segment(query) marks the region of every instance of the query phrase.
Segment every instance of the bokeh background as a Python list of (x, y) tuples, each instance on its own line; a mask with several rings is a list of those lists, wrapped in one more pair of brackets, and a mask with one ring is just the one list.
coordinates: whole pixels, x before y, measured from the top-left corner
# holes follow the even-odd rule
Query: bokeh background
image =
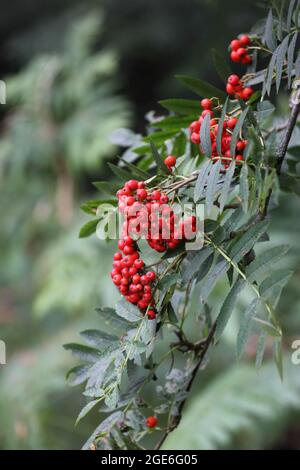
[[(116, 159), (119, 150), (109, 138), (113, 130), (123, 127), (142, 133), (145, 127), (144, 115), (150, 110), (162, 112), (156, 101), (164, 98), (189, 96), (173, 78), (175, 73), (191, 74), (219, 84), (210, 57), (211, 47), (225, 53), (229, 42), (239, 32), (246, 31), (265, 13), (256, 2), (223, 0), (61, 0), (2, 0), (0, 20), (0, 78), (7, 83), (7, 104), (0, 106), (0, 337), (7, 344), (7, 365), (0, 367), (0, 449), (79, 449), (100, 419), (96, 413), (75, 427), (75, 417), (84, 403), (79, 387), (74, 389), (66, 385), (65, 374), (74, 361), (62, 347), (63, 343), (78, 340), (78, 331), (97, 326), (96, 305), (113, 305), (115, 294), (108, 275), (114, 246), (92, 238), (84, 240), (78, 238), (79, 228), (86, 218), (79, 208), (84, 201), (93, 197), (93, 181), (112, 178), (105, 161)], [(250, 343), (243, 362), (236, 363), (234, 349), (237, 323), (234, 318), (226, 331), (225, 337), (214, 353), (209, 367), (201, 376), (196, 384), (182, 425), (169, 441), (170, 448), (300, 448), (300, 366), (291, 365), (291, 342), (300, 337), (299, 305), (300, 254), (299, 237), (300, 230), (299, 203), (295, 195), (280, 195), (280, 209), (275, 209), (271, 233), (273, 243), (291, 243), (291, 252), (282, 263), (296, 272), (285, 290), (278, 310), (283, 324), (286, 368), (284, 385), (280, 383), (273, 364), (267, 361), (259, 375), (253, 368), (254, 351)], [(248, 300), (244, 297), (239, 305), (240, 313)]]

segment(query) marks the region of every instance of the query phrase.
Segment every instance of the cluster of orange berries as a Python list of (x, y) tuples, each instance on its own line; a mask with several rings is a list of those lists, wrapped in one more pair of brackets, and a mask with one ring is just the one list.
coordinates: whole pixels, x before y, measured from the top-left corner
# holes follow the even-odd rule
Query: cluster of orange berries
[(231, 51), (230, 56), (232, 61), (236, 62), (240, 62), (245, 65), (250, 64), (252, 63), (252, 59), (250, 55), (249, 54), (248, 47), (250, 44), (250, 39), (248, 35), (241, 35), (240, 37), (232, 40), (229, 47)]
[(235, 97), (236, 98), (240, 98), (244, 100), (245, 101), (249, 100), (252, 95), (254, 91), (252, 87), (244, 87), (242, 82), (238, 75), (234, 74), (233, 74), (228, 77), (228, 79), (226, 87), (226, 92), (230, 95)]
[[(208, 112), (211, 118), (210, 123), (210, 129), (211, 147), (212, 151), (211, 155), (211, 159), (215, 161), (219, 159), (219, 155), (216, 142), (219, 126), (217, 121), (214, 117), (214, 112), (212, 111), (213, 103), (211, 99), (206, 98), (201, 101), (202, 108), (204, 109), (198, 121), (192, 122), (190, 126), (191, 137), (191, 141), (196, 144), (201, 146), (201, 138), (200, 136), (201, 126), (205, 117)], [(229, 165), (233, 158), (238, 162), (243, 160), (243, 152), (248, 142), (241, 139), (237, 141), (235, 153), (232, 156), (230, 149), (232, 137), (232, 132), (236, 125), (238, 120), (236, 117), (228, 117), (224, 120), (221, 140), (222, 162), (226, 169)]]

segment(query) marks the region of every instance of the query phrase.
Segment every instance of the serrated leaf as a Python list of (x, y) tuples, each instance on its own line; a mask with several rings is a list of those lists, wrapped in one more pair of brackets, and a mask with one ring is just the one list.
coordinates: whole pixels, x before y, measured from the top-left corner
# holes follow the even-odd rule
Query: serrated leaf
[(64, 345), (63, 346), (65, 350), (71, 351), (72, 354), (79, 359), (85, 362), (89, 362), (93, 363), (99, 360), (102, 356), (102, 354), (98, 349), (87, 346), (74, 343), (69, 343)]
[(208, 160), (201, 166), (196, 183), (194, 191), (194, 202), (196, 203), (200, 200), (203, 195), (204, 190), (206, 182), (212, 166), (213, 164), (211, 160)]
[(90, 368), (92, 366), (84, 364), (86, 365), (82, 365), (76, 366), (69, 370), (66, 376), (67, 382), (68, 380), (68, 385), (73, 386), (79, 385), (86, 381), (88, 377)]
[(108, 165), (112, 172), (119, 178), (123, 181), (128, 181), (132, 177), (131, 173), (116, 165), (112, 163), (108, 162)]
[(270, 276), (263, 281), (259, 289), (261, 295), (263, 299), (267, 300), (275, 304), (280, 295), (281, 290), (282, 290), (290, 279), (293, 273), (290, 271), (281, 271), (270, 274)]
[(110, 328), (109, 329), (122, 334), (127, 330), (132, 327), (132, 325), (124, 319), (117, 315), (114, 309), (107, 307), (96, 308), (97, 313), (101, 316), (101, 317), (103, 324)]
[(227, 296), (221, 308), (217, 318), (215, 337), (216, 340), (220, 339), (221, 336), (233, 312), (238, 296), (247, 283), (242, 279), (238, 279), (233, 286)]
[(294, 63), (294, 58), (296, 42), (297, 42), (298, 33), (296, 31), (293, 36), (288, 49), (287, 62), (287, 66), (288, 84), (288, 88), (290, 88), (291, 87), (292, 75)]
[(289, 36), (286, 36), (283, 41), (280, 45), (278, 49), (277, 57), (276, 62), (276, 88), (278, 94), (278, 92), (280, 87), (283, 70), (283, 67), (285, 58), (288, 48)]
[(205, 206), (207, 213), (208, 214), (209, 214), (212, 208), (217, 190), (218, 190), (218, 185), (220, 173), (220, 170), (223, 168), (221, 160), (219, 160), (215, 163), (214, 163), (210, 171), (207, 181), (207, 185)]
[(230, 165), (226, 172), (226, 173), (225, 177), (220, 196), (219, 200), (220, 206), (220, 212), (222, 212), (227, 201), (230, 193), (230, 188), (232, 180), (234, 175), (235, 167), (235, 161), (233, 160)]
[(184, 283), (188, 283), (197, 273), (201, 267), (204, 262), (208, 259), (211, 254), (213, 254), (213, 248), (211, 247), (205, 247), (203, 248), (197, 252), (192, 254), (193, 255), (188, 256), (186, 264), (182, 272), (182, 279)]
[(274, 31), (274, 23), (272, 9), (270, 9), (269, 12), (266, 22), (265, 28), (264, 37), (266, 44), (271, 51), (275, 50), (277, 43)]
[(261, 221), (256, 224), (248, 229), (246, 233), (245, 233), (235, 242), (234, 242), (229, 251), (229, 255), (234, 262), (238, 262), (252, 249), (255, 244), (261, 237), (268, 228), (269, 222), (267, 221)]
[(168, 288), (177, 283), (180, 278), (179, 275), (179, 274), (174, 273), (176, 274), (170, 274), (165, 276), (161, 279), (157, 285), (157, 286), (160, 290), (165, 289), (167, 290)]
[(219, 76), (224, 82), (225, 83), (227, 83), (228, 76), (231, 74), (231, 70), (228, 64), (224, 58), (224, 55), (219, 53), (216, 49), (212, 49), (212, 57), (214, 65)]
[(238, 207), (240, 208), (234, 210), (230, 216), (225, 222), (223, 226), (226, 234), (228, 236), (239, 227), (245, 215), (241, 207)]
[(256, 113), (257, 119), (260, 123), (266, 119), (268, 117), (275, 111), (275, 107), (273, 105), (270, 101), (265, 100), (257, 104), (257, 111)]
[(274, 52), (270, 61), (267, 71), (266, 80), (264, 84), (266, 90), (268, 94), (269, 95), (270, 95), (273, 79), (273, 75), (276, 63), (278, 51), (278, 47)]
[(265, 332), (269, 335), (273, 337), (281, 337), (281, 332), (273, 325), (267, 321), (264, 320), (260, 318), (254, 317), (253, 316), (253, 320), (259, 324), (264, 331)]
[(98, 404), (101, 399), (96, 399), (89, 402), (83, 407), (78, 416), (75, 423), (77, 425), (80, 421), (82, 419), (93, 409), (96, 404)]
[(199, 102), (195, 100), (185, 99), (167, 99), (159, 101), (159, 104), (170, 111), (185, 115), (190, 115), (194, 117), (198, 118), (200, 111), (200, 107)]
[(200, 293), (200, 300), (202, 304), (205, 304), (210, 294), (213, 290), (218, 281), (225, 275), (228, 270), (230, 266), (230, 263), (226, 260), (222, 259), (221, 261), (217, 262), (217, 264), (211, 269), (202, 286)]
[(88, 450), (93, 442), (95, 438), (103, 433), (104, 435), (108, 434), (113, 427), (119, 422), (123, 420), (124, 414), (122, 411), (116, 411), (103, 421), (101, 423), (95, 430), (93, 433), (84, 445), (82, 450)]
[[(132, 174), (132, 178), (135, 177), (135, 178), (144, 180), (149, 178), (151, 176), (150, 173), (147, 172), (143, 170), (137, 166), (121, 158), (120, 157), (120, 162), (122, 162), (128, 169)], [(151, 135), (153, 136), (152, 137), (156, 134), (155, 133)]]
[(248, 167), (246, 163), (244, 163), (242, 169), (240, 173), (240, 196), (242, 200), (242, 207), (244, 212), (247, 213), (248, 209), (249, 197), (249, 192), (248, 171)]
[(271, 248), (265, 251), (256, 257), (252, 263), (248, 267), (247, 265), (246, 273), (248, 280), (251, 282), (258, 279), (261, 275), (269, 271), (272, 266), (287, 253), (289, 249), (289, 245), (281, 245), (276, 247)]
[(130, 322), (134, 323), (140, 321), (141, 319), (141, 313), (139, 309), (134, 305), (130, 303), (123, 299), (117, 303), (115, 309), (116, 307), (116, 314)]
[(235, 155), (237, 140), (238, 142), (240, 131), (241, 131), (246, 117), (249, 109), (248, 107), (244, 109), (240, 115), (237, 123), (232, 134), (232, 137), (230, 145), (230, 153), (231, 155)]
[(257, 308), (259, 302), (259, 298), (255, 298), (250, 304), (247, 308), (245, 313), (242, 319), (237, 337), (236, 352), (238, 358), (240, 359), (242, 356), (246, 345), (250, 336), (251, 332), (252, 320)]
[(188, 88), (193, 91), (201, 97), (207, 97), (211, 98), (213, 97), (217, 97), (223, 100), (226, 98), (226, 94), (206, 81), (202, 80), (192, 77), (184, 75), (176, 75), (175, 77)]
[(288, 31), (290, 30), (292, 22), (293, 12), (294, 14), (294, 9), (296, 1), (297, 0), (290, 0), (289, 5), (287, 16), (286, 27)]
[(262, 332), (259, 336), (257, 343), (256, 350), (256, 358), (255, 365), (256, 369), (260, 369), (262, 365), (264, 355), (266, 344), (266, 336), (265, 332)]
[(201, 148), (206, 157), (210, 157), (212, 152), (211, 147), (210, 126), (211, 117), (208, 113), (204, 118), (204, 119), (201, 125), (200, 132), (200, 136)]
[(119, 184), (114, 183), (111, 181), (100, 181), (98, 182), (94, 182), (92, 183), (93, 185), (94, 186), (101, 191), (102, 191), (109, 195), (115, 195), (120, 186)]
[(80, 333), (80, 334), (84, 339), (86, 343), (90, 346), (95, 347), (98, 349), (102, 349), (105, 348), (113, 346), (111, 345), (116, 345), (116, 347), (119, 343), (119, 339), (117, 336), (98, 330), (86, 330)]

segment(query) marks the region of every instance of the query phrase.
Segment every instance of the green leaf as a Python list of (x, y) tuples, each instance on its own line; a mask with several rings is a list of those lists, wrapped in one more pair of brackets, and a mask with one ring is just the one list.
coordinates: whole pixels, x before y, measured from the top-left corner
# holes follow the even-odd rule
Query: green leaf
[(77, 425), (80, 421), (82, 419), (94, 408), (94, 406), (100, 402), (101, 398), (90, 401), (86, 404), (80, 412), (76, 420), (75, 425)]
[(257, 104), (257, 111), (256, 115), (257, 119), (260, 123), (262, 122), (268, 117), (275, 111), (275, 107), (273, 105), (270, 101), (265, 100)]
[(89, 221), (85, 224), (84, 224), (79, 233), (79, 238), (85, 238), (91, 235), (96, 232), (97, 226), (100, 220), (101, 219), (97, 219)]
[(259, 302), (259, 298), (255, 298), (250, 304), (247, 308), (241, 322), (237, 338), (236, 352), (239, 359), (242, 357), (244, 350), (250, 336), (251, 332), (252, 320), (257, 308)]
[(266, 333), (264, 332), (262, 332), (259, 336), (257, 343), (256, 352), (256, 359), (255, 363), (256, 369), (260, 369), (262, 365), (264, 355), (266, 344)]
[(297, 0), (290, 0), (289, 2), (289, 6), (287, 16), (286, 27), (288, 31), (290, 30), (292, 22), (293, 12), (294, 14), (294, 9), (296, 1)]
[[(120, 162), (122, 162), (128, 169), (131, 173), (132, 174), (131, 178), (135, 178), (144, 180), (149, 178), (151, 175), (151, 174), (143, 170), (137, 166), (121, 158), (120, 157)], [(152, 134), (153, 137), (156, 134)]]
[(176, 135), (177, 131), (176, 129), (171, 129), (173, 130), (166, 130), (154, 132), (152, 133), (148, 136), (144, 137), (144, 141), (148, 143), (149, 142), (155, 143), (155, 144), (159, 146), (165, 143), (165, 141), (172, 138)]
[(268, 94), (269, 95), (270, 95), (273, 79), (274, 68), (275, 68), (277, 57), (278, 51), (278, 47), (274, 52), (271, 59), (267, 70), (267, 74), (265, 84), (265, 88)]
[(204, 117), (204, 119), (201, 125), (200, 132), (200, 136), (201, 148), (206, 157), (210, 157), (211, 155), (211, 147), (210, 126), (211, 116), (208, 114)]
[(150, 143), (152, 154), (158, 168), (162, 170), (162, 172), (166, 174), (170, 174), (171, 173), (167, 166), (165, 165), (163, 160), (155, 145), (151, 140)]
[(219, 190), (218, 185), (220, 173), (223, 167), (221, 160), (219, 160), (215, 163), (214, 163), (211, 169), (207, 180), (206, 199), (206, 208), (207, 214), (209, 214), (212, 208), (215, 198), (216, 192)]
[(193, 91), (197, 94), (202, 98), (206, 97), (210, 98), (215, 97), (225, 101), (226, 95), (224, 92), (213, 86), (209, 83), (199, 79), (184, 75), (176, 75), (175, 77), (188, 88)]
[(278, 272), (272, 273), (269, 277), (264, 280), (259, 289), (261, 295), (263, 299), (267, 300), (273, 303), (276, 303), (281, 291), (285, 286), (290, 279), (293, 273), (292, 271), (280, 271)]
[(196, 183), (194, 191), (194, 202), (196, 203), (200, 200), (203, 195), (206, 182), (212, 166), (213, 164), (211, 160), (208, 160), (201, 166)]
[(288, 48), (289, 36), (286, 36), (283, 41), (280, 45), (278, 49), (276, 64), (276, 88), (278, 94), (278, 92), (280, 87), (283, 70), (284, 61), (285, 59)]
[(195, 253), (193, 253), (189, 254), (187, 258), (186, 263), (182, 271), (182, 279), (184, 283), (188, 283), (197, 273), (205, 261), (209, 258), (212, 253), (213, 255), (213, 248), (211, 247), (205, 247)]
[(116, 165), (109, 162), (108, 161), (108, 165), (109, 167), (115, 175), (123, 181), (127, 181), (130, 179), (132, 179), (132, 175), (131, 173)]
[(274, 31), (274, 25), (272, 9), (270, 9), (269, 12), (266, 23), (265, 28), (264, 37), (266, 44), (271, 51), (275, 50), (276, 48), (277, 43)]
[(141, 313), (139, 309), (134, 305), (130, 303), (123, 299), (117, 303), (116, 306), (116, 313), (121, 317), (127, 320), (127, 321), (135, 323), (141, 320)]
[(210, 294), (213, 290), (218, 281), (224, 276), (230, 267), (230, 263), (227, 260), (221, 259), (210, 271), (207, 276), (205, 281), (202, 286), (200, 293), (200, 303), (205, 304)]
[(230, 147), (230, 153), (231, 155), (235, 155), (236, 147), (237, 142), (244, 123), (244, 121), (248, 112), (249, 108), (248, 107), (244, 109), (240, 115), (237, 123), (232, 134), (232, 137)]
[[(158, 121), (151, 124), (151, 127), (156, 128), (167, 130), (171, 130), (178, 131), (185, 129), (191, 124), (191, 119), (190, 117), (180, 116), (170, 116)], [(198, 105), (197, 103), (197, 107), (198, 109)]]
[(227, 296), (221, 308), (217, 318), (216, 325), (215, 338), (217, 342), (219, 340), (233, 312), (238, 296), (247, 283), (242, 279), (238, 279), (233, 286)]
[(120, 186), (119, 184), (114, 183), (111, 181), (100, 181), (98, 182), (94, 182), (92, 183), (93, 185), (94, 186), (101, 191), (102, 191), (109, 195), (115, 195)]
[(273, 325), (267, 321), (264, 320), (260, 318), (254, 317), (253, 316), (253, 320), (259, 324), (263, 330), (264, 332), (273, 337), (280, 337), (282, 336), (280, 331)]
[(265, 251), (256, 257), (252, 263), (246, 268), (246, 274), (249, 281), (251, 282), (258, 279), (262, 274), (264, 274), (270, 270), (278, 260), (282, 258), (287, 253), (289, 249), (289, 245), (282, 245), (273, 247)]
[(121, 411), (116, 411), (109, 416), (103, 421), (101, 423), (95, 430), (93, 433), (84, 445), (82, 450), (89, 450), (91, 445), (95, 439), (97, 437), (103, 433), (108, 434), (109, 434), (111, 430), (118, 422), (122, 421), (124, 417), (124, 413)]
[(230, 165), (226, 172), (226, 173), (219, 200), (220, 206), (220, 212), (222, 212), (230, 194), (230, 186), (234, 175), (235, 169), (235, 161), (233, 160)]
[(87, 346), (74, 343), (69, 343), (64, 345), (63, 344), (64, 349), (71, 351), (74, 356), (81, 360), (85, 362), (89, 362), (93, 363), (97, 361), (102, 357), (102, 353), (97, 349)]
[(273, 347), (273, 352), (276, 365), (278, 373), (281, 379), (282, 382), (283, 380), (283, 366), (282, 347), (282, 342), (281, 338), (277, 338), (274, 340)]
[(107, 307), (100, 307), (102, 308), (97, 308), (96, 311), (101, 317), (102, 323), (108, 327), (109, 329), (114, 331), (118, 333), (124, 334), (128, 329), (132, 327), (132, 325), (124, 319), (117, 315), (115, 310), (111, 308)]
[(219, 76), (224, 82), (225, 83), (227, 83), (228, 76), (231, 74), (231, 70), (228, 64), (224, 58), (224, 54), (220, 54), (216, 49), (212, 49), (212, 57), (214, 65)]
[(167, 99), (159, 101), (159, 104), (170, 111), (185, 115), (191, 115), (191, 121), (195, 119), (192, 118), (198, 118), (200, 113), (200, 107), (199, 102), (195, 100), (183, 99)]
[(292, 76), (294, 62), (295, 48), (297, 40), (298, 35), (297, 31), (293, 36), (288, 49), (287, 62), (287, 66), (288, 84), (288, 88), (292, 87), (291, 86)]
[(118, 337), (99, 330), (93, 330), (89, 329), (91, 330), (86, 330), (80, 333), (80, 334), (88, 345), (96, 348), (101, 350), (101, 349), (105, 348), (110, 347), (115, 344), (116, 345), (120, 344), (119, 343), (119, 339)]
[(66, 376), (67, 382), (68, 380), (68, 385), (73, 386), (79, 385), (86, 381), (88, 377), (90, 368), (92, 366), (84, 364), (86, 365), (81, 365), (73, 367), (71, 370), (69, 370)]
[(245, 162), (240, 173), (240, 196), (242, 200), (242, 207), (244, 212), (246, 213), (248, 212), (249, 194), (248, 170), (248, 166)]
[(234, 242), (229, 251), (229, 255), (234, 262), (238, 262), (252, 249), (255, 244), (265, 232), (267, 230), (269, 223), (268, 221), (262, 221), (249, 228), (246, 233), (243, 234), (238, 240)]
[(160, 290), (164, 289), (168, 290), (171, 286), (177, 283), (180, 278), (179, 275), (179, 274), (174, 273), (176, 274), (170, 274), (163, 277), (159, 282), (157, 286)]

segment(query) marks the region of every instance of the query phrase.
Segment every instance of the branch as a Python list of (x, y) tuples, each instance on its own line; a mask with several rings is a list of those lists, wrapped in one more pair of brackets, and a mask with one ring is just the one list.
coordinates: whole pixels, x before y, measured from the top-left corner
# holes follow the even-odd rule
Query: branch
[[(292, 134), (297, 122), (298, 117), (300, 110), (300, 87), (297, 90), (293, 92), (291, 96), (290, 101), (291, 114), (286, 126), (286, 131), (284, 136), (278, 147), (277, 152), (276, 174), (280, 177), (283, 162), (285, 157)], [(263, 219), (267, 216), (270, 201), (272, 194), (273, 188), (271, 188), (268, 195), (266, 199), (265, 206), (260, 218)]]
[(160, 449), (170, 433), (176, 429), (180, 423), (182, 418), (182, 413), (186, 403), (188, 396), (196, 377), (199, 370), (206, 356), (208, 350), (213, 341), (216, 328), (216, 320), (212, 326), (205, 340), (201, 344), (201, 348), (198, 355), (198, 360), (190, 378), (185, 390), (187, 395), (185, 399), (180, 403), (177, 416), (174, 417), (173, 420), (164, 433), (157, 445), (155, 449)]

